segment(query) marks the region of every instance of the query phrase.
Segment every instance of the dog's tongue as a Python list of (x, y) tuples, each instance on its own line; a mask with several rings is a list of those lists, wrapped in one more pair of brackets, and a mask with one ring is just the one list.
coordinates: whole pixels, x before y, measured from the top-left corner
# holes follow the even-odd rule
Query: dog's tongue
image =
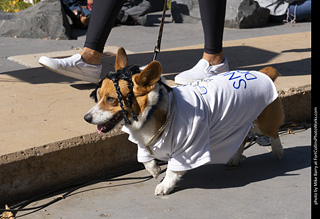
[(101, 133), (104, 128), (104, 126), (102, 125), (97, 125), (97, 130), (98, 134), (102, 134)]

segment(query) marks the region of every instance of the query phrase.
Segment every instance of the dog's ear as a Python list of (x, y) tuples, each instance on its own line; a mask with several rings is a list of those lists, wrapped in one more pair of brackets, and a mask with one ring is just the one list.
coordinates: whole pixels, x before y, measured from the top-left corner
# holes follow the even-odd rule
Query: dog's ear
[(120, 47), (117, 52), (116, 57), (115, 64), (114, 68), (115, 66), (115, 68), (116, 73), (119, 69), (127, 67), (129, 64), (128, 58), (125, 50), (123, 47)]
[(162, 70), (160, 62), (156, 61), (152, 61), (140, 74), (135, 77), (135, 81), (138, 86), (146, 88), (149, 87), (153, 89), (153, 86), (159, 81), (161, 74)]

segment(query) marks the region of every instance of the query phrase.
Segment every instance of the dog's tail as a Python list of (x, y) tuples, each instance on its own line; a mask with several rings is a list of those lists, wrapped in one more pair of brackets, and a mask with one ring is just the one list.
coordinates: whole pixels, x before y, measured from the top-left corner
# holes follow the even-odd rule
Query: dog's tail
[(276, 79), (280, 74), (274, 67), (268, 66), (260, 70), (259, 71), (269, 76), (272, 80), (273, 81), (277, 80)]

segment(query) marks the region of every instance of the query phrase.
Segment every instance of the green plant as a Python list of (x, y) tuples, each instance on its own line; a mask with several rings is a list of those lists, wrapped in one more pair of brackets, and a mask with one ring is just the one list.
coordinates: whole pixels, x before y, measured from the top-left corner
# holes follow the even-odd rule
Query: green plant
[[(0, 0), (0, 10), (2, 10), (6, 12), (17, 12), (21, 10), (23, 10), (33, 5), (31, 3), (27, 3), (22, 0)], [(35, 0), (34, 3), (36, 3), (40, 1), (41, 0)]]

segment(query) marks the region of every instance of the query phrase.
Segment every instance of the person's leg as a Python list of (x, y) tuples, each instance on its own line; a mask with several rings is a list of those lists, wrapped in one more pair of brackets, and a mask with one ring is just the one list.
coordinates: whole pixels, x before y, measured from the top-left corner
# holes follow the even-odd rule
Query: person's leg
[(302, 21), (311, 17), (311, 0), (305, 0), (307, 1), (302, 1), (296, 2), (290, 5), (289, 8), (289, 14), (291, 19), (295, 19), (296, 22)]
[(143, 0), (143, 1), (131, 8), (130, 8), (127, 10), (126, 11), (127, 14), (133, 17), (137, 17), (142, 16), (146, 14), (151, 12), (152, 7), (150, 2), (146, 0)]
[(148, 26), (148, 19), (147, 14), (150, 13), (158, 11), (162, 11), (162, 10), (164, 6), (164, 0), (135, 0), (133, 1), (132, 2), (131, 7), (123, 7), (120, 12), (118, 16), (118, 19), (121, 24), (132, 25), (141, 25)]
[(93, 9), (91, 14), (91, 18), (89, 24), (86, 40), (84, 47), (80, 54), (76, 54), (72, 56), (67, 58), (61, 59), (50, 58), (45, 56), (40, 57), (39, 63), (45, 67), (59, 74), (78, 79), (94, 83), (99, 83), (102, 67), (101, 62), (101, 58), (104, 46), (112, 28), (114, 24), (116, 18), (125, 0), (94, 0)]
[(204, 34), (204, 51), (202, 59), (191, 69), (183, 72), (179, 74), (175, 77), (175, 82), (178, 84), (185, 84), (211, 76), (217, 74), (228, 71), (229, 69), (227, 60), (224, 56), (222, 46), (223, 35), (225, 15), (226, 5), (226, 0), (199, 0), (199, 5), (200, 11)]
[(305, 1), (301, 1), (295, 2), (289, 5), (287, 12), (283, 15), (277, 16), (270, 16), (269, 21), (275, 23), (291, 23), (298, 22), (302, 21), (311, 17), (311, 0), (307, 0)]
[(81, 54), (83, 61), (87, 63), (96, 65), (101, 63), (101, 58), (104, 46), (114, 24), (118, 14), (120, 11), (123, 4), (125, 0), (94, 0), (93, 7), (87, 33), (85, 44)]
[[(139, 24), (144, 25), (144, 23), (143, 22), (139, 22), (143, 16), (152, 11), (152, 7), (149, 1), (145, 0), (141, 1), (142, 0), (136, 0), (132, 2), (132, 7), (126, 7), (128, 8), (122, 7), (122, 8), (118, 16), (118, 20), (120, 24), (131, 25), (137, 25)], [(145, 24), (147, 24), (147, 21), (145, 21)]]
[(204, 34), (204, 53), (203, 58), (207, 60), (211, 65), (215, 65), (219, 64), (223, 61), (224, 57), (222, 50), (222, 45), (224, 25), (226, 5), (226, 0), (199, 0), (199, 6)]

